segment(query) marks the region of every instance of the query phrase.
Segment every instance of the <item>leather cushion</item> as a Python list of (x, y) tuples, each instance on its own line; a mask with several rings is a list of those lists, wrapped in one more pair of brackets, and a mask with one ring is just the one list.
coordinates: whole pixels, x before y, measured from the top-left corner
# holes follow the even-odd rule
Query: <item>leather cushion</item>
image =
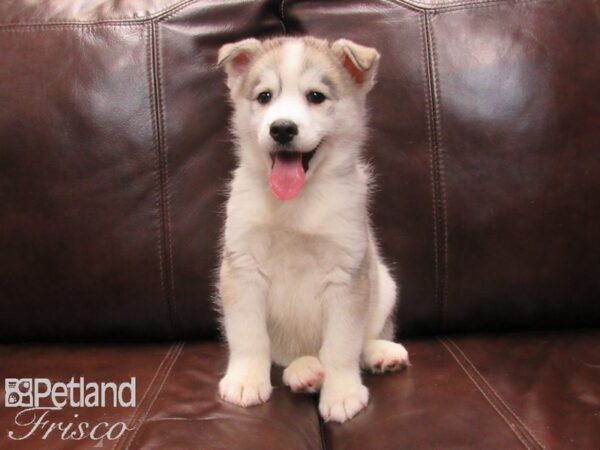
[[(61, 420), (71, 420), (75, 411), (88, 420), (123, 420), (136, 430), (123, 436), (116, 448), (183, 448), (238, 449), (273, 448), (308, 449), (320, 448), (341, 449), (455, 448), (533, 448), (596, 449), (600, 444), (600, 437), (597, 432), (600, 409), (600, 385), (597, 381), (600, 364), (600, 334), (597, 330), (565, 333), (524, 333), (410, 340), (406, 342), (413, 366), (404, 372), (381, 376), (365, 375), (365, 382), (370, 388), (371, 400), (367, 409), (347, 424), (323, 424), (317, 416), (317, 396), (291, 394), (281, 383), (281, 369), (274, 368), (272, 378), (275, 387), (272, 399), (267, 404), (247, 409), (226, 404), (217, 397), (217, 384), (226, 367), (226, 348), (216, 343), (178, 343), (161, 346), (12, 345), (0, 347), (0, 377), (47, 377), (55, 381), (66, 381), (73, 376), (82, 376), (91, 381), (121, 381), (136, 375), (138, 384), (138, 407), (132, 408), (63, 410), (52, 414)], [(30, 439), (15, 445), (4, 433), (0, 437), (1, 448), (47, 448), (61, 442)], [(0, 429), (12, 428), (15, 408), (0, 408)], [(69, 443), (69, 448), (90, 448), (90, 440)]]

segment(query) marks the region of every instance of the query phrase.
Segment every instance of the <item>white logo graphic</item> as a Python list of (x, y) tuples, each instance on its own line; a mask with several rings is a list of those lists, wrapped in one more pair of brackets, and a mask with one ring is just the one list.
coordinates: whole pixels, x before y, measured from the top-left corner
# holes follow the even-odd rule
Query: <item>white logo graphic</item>
[(67, 382), (52, 382), (46, 378), (5, 378), (5, 407), (37, 407), (44, 406), (62, 408), (66, 406), (75, 407), (103, 407), (107, 406), (118, 407), (136, 407), (136, 380), (133, 376), (129, 382), (118, 383), (110, 382), (106, 383), (86, 382), (84, 377), (78, 379), (72, 378)]
[(20, 379), (14, 378), (7, 378), (5, 381), (5, 405), (8, 407), (33, 407), (33, 400), (32, 389), (33, 379), (29, 378), (24, 378)]
[(131, 377), (129, 381), (119, 383), (111, 382), (87, 382), (83, 377), (73, 378), (66, 382), (54, 382), (47, 378), (5, 378), (5, 407), (19, 408), (14, 421), (17, 429), (8, 431), (8, 437), (13, 440), (23, 440), (37, 436), (44, 440), (53, 435), (57, 435), (63, 440), (79, 440), (88, 438), (95, 441), (104, 439), (115, 440), (119, 438), (127, 431), (133, 430), (124, 422), (111, 423), (104, 421), (94, 423), (82, 420), (79, 412), (73, 412), (73, 421), (69, 422), (62, 419), (58, 422), (52, 421), (52, 412), (68, 408), (91, 408), (96, 407), (127, 408), (136, 407), (136, 377)]

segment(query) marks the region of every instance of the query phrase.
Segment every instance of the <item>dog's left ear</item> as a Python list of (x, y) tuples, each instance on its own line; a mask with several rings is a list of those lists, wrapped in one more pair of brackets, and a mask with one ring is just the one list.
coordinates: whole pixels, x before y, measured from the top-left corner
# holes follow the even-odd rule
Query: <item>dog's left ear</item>
[(360, 45), (346, 39), (338, 39), (331, 46), (332, 50), (338, 57), (347, 71), (354, 80), (356, 84), (368, 91), (373, 87), (378, 67), (380, 56), (378, 52), (373, 48)]
[(250, 38), (234, 43), (226, 44), (221, 47), (218, 53), (217, 67), (224, 67), (228, 77), (227, 83), (231, 90), (240, 76), (244, 74), (251, 64), (252, 61), (262, 48), (262, 44), (258, 39)]

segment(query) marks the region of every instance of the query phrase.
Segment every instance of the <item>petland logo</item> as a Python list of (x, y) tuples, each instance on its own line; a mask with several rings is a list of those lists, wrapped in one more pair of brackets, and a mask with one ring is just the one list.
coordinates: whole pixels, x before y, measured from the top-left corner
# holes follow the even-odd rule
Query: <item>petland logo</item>
[(51, 412), (69, 408), (131, 408), (136, 406), (136, 378), (132, 377), (128, 382), (117, 383), (111, 382), (87, 382), (81, 377), (77, 379), (72, 378), (67, 382), (53, 382), (46, 378), (5, 378), (5, 407), (25, 408), (16, 413), (14, 421), (16, 426), (14, 430), (8, 430), (8, 438), (15, 440), (23, 440), (36, 436), (42, 439), (59, 436), (63, 440), (80, 440), (88, 438), (95, 440), (107, 439), (112, 440), (119, 439), (129, 428), (125, 422), (110, 423), (105, 421), (95, 423), (79, 420), (80, 413), (72, 413), (73, 421), (53, 421)]

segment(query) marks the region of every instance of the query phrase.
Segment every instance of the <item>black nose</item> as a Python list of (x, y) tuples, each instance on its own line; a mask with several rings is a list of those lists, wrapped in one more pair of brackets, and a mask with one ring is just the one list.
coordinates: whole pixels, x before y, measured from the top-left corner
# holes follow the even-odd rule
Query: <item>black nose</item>
[(281, 144), (289, 144), (298, 133), (298, 129), (297, 125), (293, 122), (289, 120), (276, 120), (271, 124), (270, 129), (270, 134), (273, 139), (277, 142)]

